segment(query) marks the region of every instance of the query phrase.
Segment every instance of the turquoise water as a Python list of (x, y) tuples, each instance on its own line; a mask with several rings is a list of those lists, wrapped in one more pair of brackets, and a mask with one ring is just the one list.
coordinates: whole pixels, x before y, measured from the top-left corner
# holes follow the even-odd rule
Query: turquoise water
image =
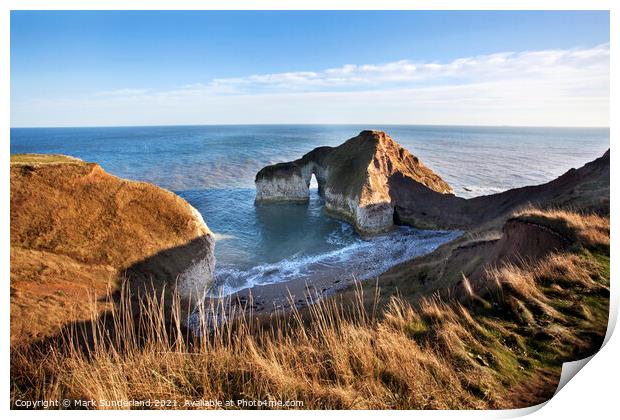
[(217, 285), (223, 287), (225, 293), (255, 284), (273, 283), (294, 278), (312, 279), (318, 275), (327, 275), (345, 280), (353, 276), (364, 278), (375, 275), (401, 261), (430, 251), (459, 233), (423, 231), (402, 227), (396, 232), (367, 241), (361, 239), (348, 224), (329, 218), (323, 213), (321, 200), (314, 190), (308, 205), (292, 204), (254, 205), (254, 176), (264, 165), (295, 159), (317, 146), (339, 144), (367, 128), (384, 130), (452, 185), (457, 195), (470, 197), (548, 181), (603, 154), (609, 147), (609, 129), (599, 129), (425, 126), (326, 126), (298, 125), (262, 126), (208, 126), (11, 129), (11, 153), (62, 153), (97, 162), (110, 173), (126, 178), (151, 182), (178, 193), (198, 209), (209, 226), (216, 234)]

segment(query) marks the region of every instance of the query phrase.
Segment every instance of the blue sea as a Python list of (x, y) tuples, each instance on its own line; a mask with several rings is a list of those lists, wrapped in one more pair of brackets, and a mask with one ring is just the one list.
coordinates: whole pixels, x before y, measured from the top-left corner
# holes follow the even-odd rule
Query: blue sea
[(179, 194), (198, 210), (216, 236), (216, 288), (225, 294), (247, 287), (301, 278), (310, 282), (317, 276), (328, 275), (336, 279), (366, 278), (374, 276), (400, 262), (431, 251), (441, 244), (458, 236), (458, 232), (424, 231), (403, 227), (392, 233), (368, 240), (361, 239), (348, 224), (328, 217), (322, 211), (322, 201), (313, 188), (309, 204), (290, 204), (254, 205), (254, 175), (265, 165), (296, 159), (315, 147), (325, 145), (335, 146), (365, 129), (384, 130), (448, 182), (458, 196), (469, 197), (493, 193), (516, 187), (547, 182), (574, 167), (578, 167), (602, 155), (609, 147), (609, 128), (534, 128), (437, 126), (242, 125), (236, 126), (179, 126), (80, 128), (11, 128), (11, 153), (60, 153), (99, 163), (106, 171), (120, 177), (151, 182)]

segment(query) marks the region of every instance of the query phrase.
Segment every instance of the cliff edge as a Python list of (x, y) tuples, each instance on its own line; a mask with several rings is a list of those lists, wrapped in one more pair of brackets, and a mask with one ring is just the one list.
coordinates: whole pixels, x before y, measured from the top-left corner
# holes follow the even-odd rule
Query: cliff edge
[(11, 342), (43, 337), (56, 333), (61, 326), (72, 320), (92, 318), (91, 299), (104, 300), (108, 293), (116, 291), (125, 278), (133, 294), (141, 291), (176, 292), (188, 303), (211, 284), (214, 265), (214, 238), (199, 213), (183, 199), (168, 191), (147, 183), (124, 180), (106, 173), (99, 165), (60, 155), (15, 155), (11, 157), (10, 176), (11, 308)]

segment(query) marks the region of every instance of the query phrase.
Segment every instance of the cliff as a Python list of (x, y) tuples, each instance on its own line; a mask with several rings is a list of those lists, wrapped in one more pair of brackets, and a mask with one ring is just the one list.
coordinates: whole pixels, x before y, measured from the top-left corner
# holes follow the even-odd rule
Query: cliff
[(451, 187), (437, 175), (382, 131), (363, 131), (357, 136), (348, 140), (338, 147), (319, 147), (295, 161), (268, 166), (259, 171), (256, 177), (256, 202), (285, 200), (292, 201), (303, 201), (308, 199), (310, 181), (314, 173), (319, 187), (319, 193), (324, 197), (326, 210), (349, 221), (362, 233), (379, 233), (390, 229), (394, 224), (394, 191), (390, 186), (391, 178), (397, 176), (407, 179), (439, 194), (447, 194), (452, 192)]
[(90, 318), (88, 299), (104, 300), (108, 294), (117, 291), (122, 280), (127, 279), (132, 294), (147, 291), (168, 292), (177, 291), (187, 304), (212, 283), (214, 239), (199, 213), (184, 200), (172, 193), (147, 183), (124, 180), (106, 173), (99, 165), (64, 156), (44, 155), (17, 155), (11, 157), (10, 177), (11, 309), (11, 342), (54, 334), (64, 324), (73, 320)]
[(557, 179), (544, 184), (512, 189), (501, 193), (467, 199), (453, 195), (449, 185), (386, 134), (379, 131), (365, 131), (337, 147), (319, 147), (296, 161), (267, 166), (256, 175), (256, 201), (260, 202), (284, 200), (299, 201), (307, 200), (311, 176), (315, 174), (319, 187), (319, 193), (324, 197), (326, 210), (349, 221), (363, 234), (373, 234), (388, 230), (395, 224), (404, 224), (423, 229), (473, 229), (485, 224), (500, 224), (515, 210), (529, 206), (544, 208), (562, 207), (608, 215), (609, 201), (609, 150), (600, 158), (578, 169), (572, 169)]

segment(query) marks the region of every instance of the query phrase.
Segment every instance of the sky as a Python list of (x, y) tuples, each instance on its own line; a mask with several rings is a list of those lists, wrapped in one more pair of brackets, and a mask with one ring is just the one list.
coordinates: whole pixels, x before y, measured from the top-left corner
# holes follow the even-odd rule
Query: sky
[(12, 11), (11, 16), (11, 127), (24, 127), (217, 124), (431, 124), (545, 126), (609, 126), (609, 13), (605, 11), (519, 11), (497, 12), (399, 11), (288, 11)]

